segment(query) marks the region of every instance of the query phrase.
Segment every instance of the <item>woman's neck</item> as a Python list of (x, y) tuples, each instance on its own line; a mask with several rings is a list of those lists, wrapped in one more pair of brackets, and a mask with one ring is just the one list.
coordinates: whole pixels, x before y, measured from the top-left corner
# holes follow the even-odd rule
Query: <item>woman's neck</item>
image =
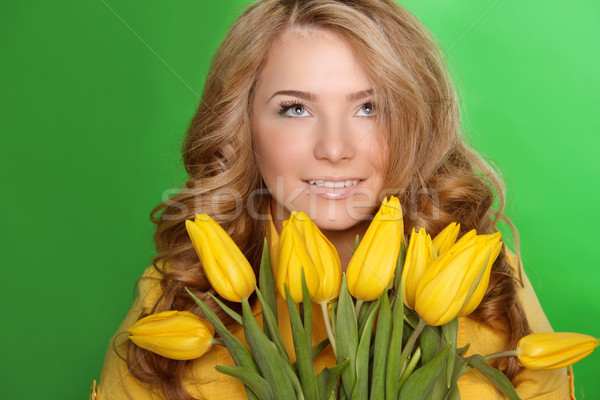
[[(369, 221), (364, 221), (347, 230), (320, 230), (335, 247), (339, 255), (341, 263), (342, 269), (345, 272), (353, 253), (355, 240), (357, 234), (361, 240), (369, 226)], [(281, 235), (282, 226), (282, 222), (274, 219), (273, 222), (277, 232)]]
[[(321, 229), (321, 231), (334, 246), (336, 249), (340, 258), (342, 269), (345, 272), (353, 253), (355, 240), (357, 235), (362, 239), (370, 223), (370, 219), (360, 222), (348, 229), (344, 230), (325, 230)], [(283, 221), (274, 217), (272, 221), (278, 234), (281, 234)], [(271, 215), (273, 216), (278, 215), (275, 204), (271, 203)]]
[(364, 221), (347, 230), (322, 230), (322, 232), (335, 247), (340, 257), (342, 269), (345, 272), (353, 253), (355, 240), (357, 234), (361, 240), (364, 235), (370, 221)]

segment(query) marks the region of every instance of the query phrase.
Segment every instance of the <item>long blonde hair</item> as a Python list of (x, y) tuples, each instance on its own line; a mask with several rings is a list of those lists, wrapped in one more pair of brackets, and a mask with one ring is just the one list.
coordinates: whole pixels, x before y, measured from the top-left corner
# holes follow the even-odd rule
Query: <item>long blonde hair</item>
[[(392, 194), (399, 196), (405, 210), (405, 229), (425, 227), (433, 236), (451, 221), (460, 221), (462, 233), (472, 229), (485, 233), (496, 231), (496, 222), (503, 218), (504, 192), (501, 180), (490, 166), (465, 144), (462, 137), (457, 96), (446, 69), (438, 47), (422, 24), (407, 11), (391, 0), (262, 0), (253, 4), (237, 19), (215, 55), (205, 85), (200, 105), (189, 126), (182, 149), (183, 159), (189, 177), (180, 193), (157, 206), (151, 213), (151, 221), (157, 225), (154, 237), (157, 253), (152, 263), (162, 274), (163, 293), (152, 312), (171, 309), (188, 310), (201, 314), (183, 288), (190, 287), (200, 297), (210, 302), (207, 293), (212, 292), (186, 231), (184, 221), (193, 218), (195, 213), (208, 213), (223, 226), (240, 247), (252, 265), (258, 265), (267, 221), (259, 216), (266, 214), (270, 195), (264, 189), (252, 148), (251, 113), (254, 89), (271, 44), (284, 31), (293, 27), (310, 27), (335, 31), (350, 43), (371, 79), (379, 118), (389, 149), (386, 190), (381, 195)], [(494, 265), (488, 293), (472, 318), (507, 333), (507, 348), (515, 345), (517, 340), (530, 330), (517, 296), (515, 274), (503, 253)], [(143, 381), (160, 385), (167, 399), (192, 399), (182, 386), (186, 362), (170, 360), (142, 351), (130, 342), (127, 362), (136, 377)], [(514, 383), (520, 370), (513, 359), (500, 366)], [(491, 208), (495, 197), (499, 206), (495, 210)]]

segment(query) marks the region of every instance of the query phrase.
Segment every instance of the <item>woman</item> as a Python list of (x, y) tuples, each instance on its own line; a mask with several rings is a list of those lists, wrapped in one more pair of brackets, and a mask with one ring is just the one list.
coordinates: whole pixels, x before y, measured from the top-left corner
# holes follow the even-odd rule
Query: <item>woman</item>
[[(274, 247), (283, 223), (293, 209), (307, 212), (338, 250), (343, 266), (348, 264), (355, 235), (364, 234), (371, 215), (386, 195), (398, 195), (404, 208), (405, 232), (424, 226), (433, 236), (453, 220), (461, 223), (461, 234), (475, 228), (480, 233), (492, 233), (502, 215), (504, 200), (502, 183), (490, 167), (462, 142), (457, 98), (436, 45), (422, 25), (410, 14), (391, 0), (263, 0), (252, 5), (235, 23), (214, 58), (199, 107), (189, 127), (183, 148), (183, 158), (189, 178), (183, 191), (154, 210), (155, 240), (158, 254), (138, 284), (140, 294), (108, 350), (100, 382), (100, 399), (136, 399), (245, 398), (242, 384), (213, 370), (214, 364), (232, 364), (225, 348), (216, 347), (199, 359), (189, 362), (169, 360), (143, 350), (129, 342), (124, 331), (136, 320), (148, 314), (170, 309), (198, 311), (184, 287), (192, 287), (198, 296), (206, 300), (211, 289), (185, 229), (185, 220), (205, 212), (223, 225), (253, 265), (258, 266), (265, 235)], [(529, 283), (515, 259), (502, 251), (493, 268), (488, 291), (477, 311), (460, 321), (459, 345), (471, 343), (471, 352), (485, 354), (513, 347), (524, 334), (551, 330)], [(566, 371), (524, 372), (512, 358), (499, 365), (524, 399), (568, 399)], [(484, 378), (469, 372), (459, 382), (462, 399), (491, 399), (502, 398)], [(315, 341), (323, 336), (322, 327), (316, 324)], [(241, 330), (229, 321), (232, 330), (241, 338)], [(327, 352), (316, 363), (328, 364)], [(499, 210), (491, 209), (496, 194)], [(282, 336), (291, 339), (284, 326)]]

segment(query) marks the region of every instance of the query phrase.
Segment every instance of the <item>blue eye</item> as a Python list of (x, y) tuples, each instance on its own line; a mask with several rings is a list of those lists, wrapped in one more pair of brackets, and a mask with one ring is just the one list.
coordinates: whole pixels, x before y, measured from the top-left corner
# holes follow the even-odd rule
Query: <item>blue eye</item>
[(293, 103), (284, 103), (280, 105), (280, 108), (277, 114), (282, 117), (293, 118), (310, 116), (304, 105), (300, 103), (295, 102)]
[(375, 108), (373, 104), (374, 103), (368, 102), (364, 104), (363, 104), (356, 114), (357, 116), (368, 117), (375, 116)]

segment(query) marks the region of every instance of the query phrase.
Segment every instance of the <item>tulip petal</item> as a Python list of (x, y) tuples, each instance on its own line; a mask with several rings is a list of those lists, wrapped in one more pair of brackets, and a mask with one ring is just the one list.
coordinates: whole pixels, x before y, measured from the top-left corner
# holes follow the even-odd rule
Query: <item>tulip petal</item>
[(186, 221), (186, 226), (188, 233), (201, 261), (205, 274), (213, 287), (221, 297), (231, 301), (240, 302), (242, 298), (246, 298), (253, 292), (256, 279), (253, 269), (239, 248), (222, 227), (206, 214), (197, 214), (194, 221)]
[(460, 224), (453, 222), (448, 225), (434, 238), (432, 242), (436, 252), (439, 255), (445, 254), (451, 247), (455, 244), (457, 236), (460, 230)]
[(553, 369), (566, 367), (588, 356), (599, 344), (598, 339), (584, 334), (560, 332), (561, 333), (544, 333), (527, 335), (520, 340), (517, 346), (519, 353), (519, 361), (522, 366), (532, 369)]
[(301, 278), (303, 269), (311, 300), (318, 303), (330, 301), (338, 296), (341, 284), (341, 265), (337, 251), (334, 247), (305, 213), (292, 211), (289, 221), (285, 221), (280, 238), (278, 252), (278, 261), (277, 286), (281, 295), (285, 297), (284, 284), (286, 284), (295, 302), (302, 302), (302, 293)]
[(198, 358), (210, 350), (215, 329), (207, 322), (190, 312), (171, 310), (147, 316), (139, 320), (127, 330), (130, 334), (129, 339), (138, 346), (167, 358), (178, 360), (188, 360)]
[(349, 292), (356, 298), (365, 301), (371, 301), (381, 296), (382, 292), (390, 283), (393, 277), (399, 252), (403, 239), (403, 223), (400, 204), (398, 199), (392, 196), (389, 201), (385, 199), (372, 221), (352, 257), (346, 272)]
[(432, 251), (431, 237), (427, 234), (424, 228), (421, 228), (418, 233), (415, 233), (415, 229), (413, 228), (402, 273), (402, 277), (404, 298), (404, 302), (409, 308), (414, 309), (415, 300), (417, 287), (426, 269), (430, 266), (434, 259), (434, 255)]
[(486, 266), (489, 249), (481, 245), (487, 238), (480, 236), (473, 236), (462, 243), (457, 242), (458, 250), (453, 247), (445, 254), (433, 262), (423, 275), (418, 285), (415, 301), (415, 309), (419, 315), (427, 324), (435, 326), (446, 324), (456, 317), (464, 306), (479, 282)]
[(487, 235), (487, 245), (489, 257), (487, 261), (487, 265), (482, 275), (476, 288), (461, 311), (459, 316), (464, 316), (473, 312), (480, 304), (488, 288), (491, 271), (494, 262), (499, 254), (503, 244), (501, 240), (500, 231), (492, 235)]

